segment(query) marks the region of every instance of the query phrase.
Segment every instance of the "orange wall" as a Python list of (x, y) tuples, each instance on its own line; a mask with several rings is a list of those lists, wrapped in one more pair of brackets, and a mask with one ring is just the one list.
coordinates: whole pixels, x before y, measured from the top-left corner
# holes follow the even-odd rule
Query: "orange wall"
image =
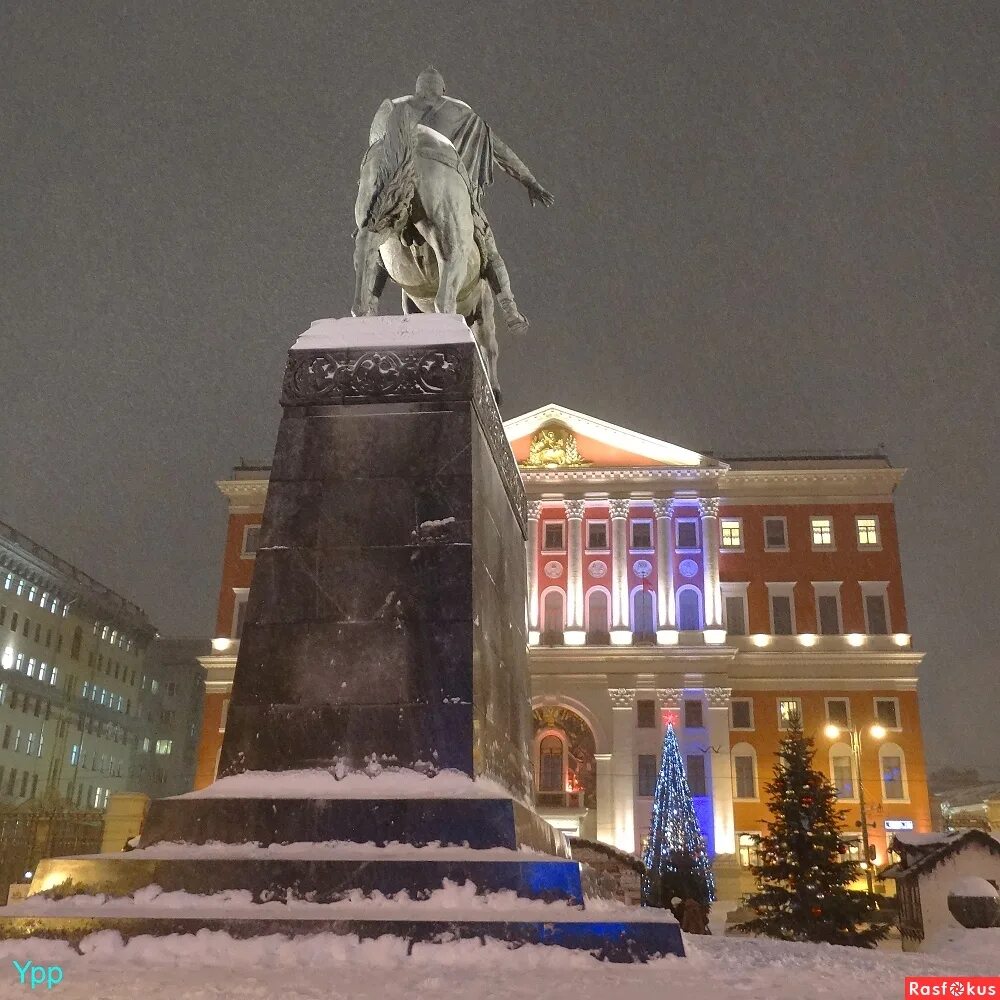
[(231, 514), (229, 520), (224, 555), (217, 616), (216, 635), (228, 637), (231, 633), (234, 608), (234, 588), (249, 588), (253, 572), (254, 560), (241, 557), (244, 531), (246, 526), (261, 524), (261, 513), (252, 514)]
[[(731, 745), (746, 743), (753, 747), (757, 756), (758, 801), (734, 801), (734, 819), (736, 832), (763, 832), (768, 816), (765, 787), (772, 777), (782, 732), (777, 728), (777, 702), (779, 698), (797, 697), (801, 699), (804, 729), (807, 735), (813, 738), (816, 746), (815, 767), (831, 778), (829, 752), (832, 741), (822, 732), (826, 722), (825, 697), (849, 698), (852, 723), (862, 731), (862, 774), (869, 825), (869, 840), (877, 847), (879, 864), (886, 863), (886, 835), (884, 819), (913, 819), (916, 831), (929, 831), (931, 827), (926, 771), (916, 692), (890, 690), (788, 691), (750, 692), (734, 688), (733, 698), (753, 698), (755, 730), (750, 732), (733, 730), (730, 735)], [(879, 743), (896, 743), (904, 753), (908, 802), (883, 803), (878, 751)], [(883, 741), (875, 741), (866, 731), (874, 721), (873, 701), (875, 697), (898, 698), (900, 731), (889, 731)], [(845, 832), (860, 832), (858, 805), (844, 803), (847, 813)]]
[(224, 735), (219, 732), (222, 721), (222, 711), (227, 695), (206, 692), (197, 766), (194, 785), (196, 790), (211, 784), (216, 778), (216, 764)]

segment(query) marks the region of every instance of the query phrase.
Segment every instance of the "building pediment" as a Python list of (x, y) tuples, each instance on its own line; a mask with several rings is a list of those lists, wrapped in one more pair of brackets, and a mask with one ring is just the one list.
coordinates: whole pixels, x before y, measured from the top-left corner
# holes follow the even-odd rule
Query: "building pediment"
[(596, 467), (605, 468), (716, 469), (722, 471), (727, 467), (717, 460), (671, 443), (650, 437), (586, 414), (551, 403), (505, 422), (505, 429), (518, 464), (525, 470), (547, 470)]

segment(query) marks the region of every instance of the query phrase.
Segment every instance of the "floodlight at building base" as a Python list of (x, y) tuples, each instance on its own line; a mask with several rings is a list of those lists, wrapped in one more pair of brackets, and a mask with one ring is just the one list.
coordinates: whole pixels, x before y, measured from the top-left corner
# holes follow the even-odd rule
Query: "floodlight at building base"
[(679, 634), (677, 630), (673, 629), (661, 629), (656, 632), (657, 645), (677, 645), (679, 640)]
[(537, 646), (540, 642), (540, 630), (528, 630), (528, 646)]
[(632, 632), (627, 629), (613, 629), (610, 633), (610, 639), (611, 645), (620, 646), (628, 646), (632, 644)]
[(703, 634), (706, 644), (714, 645), (725, 644), (727, 633), (725, 629), (706, 629)]
[(563, 641), (566, 646), (583, 646), (586, 642), (586, 632), (582, 630), (565, 630), (563, 634)]

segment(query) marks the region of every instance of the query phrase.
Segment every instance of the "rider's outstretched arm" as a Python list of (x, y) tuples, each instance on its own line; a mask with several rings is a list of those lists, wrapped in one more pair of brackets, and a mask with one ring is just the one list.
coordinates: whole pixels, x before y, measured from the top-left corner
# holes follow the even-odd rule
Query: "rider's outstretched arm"
[(528, 190), (532, 203), (538, 200), (547, 206), (551, 206), (554, 202), (554, 198), (537, 180), (523, 162), (506, 143), (493, 132), (492, 139), (493, 150), (496, 161), (503, 171), (517, 180)]

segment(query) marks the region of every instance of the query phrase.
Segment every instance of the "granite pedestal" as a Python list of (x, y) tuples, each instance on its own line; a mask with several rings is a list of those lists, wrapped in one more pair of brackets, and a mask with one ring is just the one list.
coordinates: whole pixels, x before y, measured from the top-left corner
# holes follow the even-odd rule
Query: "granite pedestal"
[[(388, 932), (417, 942), (469, 937), (556, 944), (626, 961), (684, 951), (676, 923), (624, 911), (595, 921), (586, 913), (579, 865), (569, 859), (564, 839), (537, 815), (531, 803), (530, 719), (525, 610), (525, 507), (522, 485), (477, 347), (460, 316), (412, 316), (322, 321), (299, 339), (289, 357), (282, 389), (283, 408), (228, 714), (218, 783), (202, 793), (153, 802), (137, 852), (47, 861), (38, 866), (32, 892), (110, 896), (109, 902), (88, 910), (32, 898), (0, 919), (0, 935), (71, 937), (114, 926), (126, 936), (219, 928), (238, 936), (329, 931), (375, 937)], [(458, 914), (434, 907), (434, 893), (447, 883), (474, 884), (480, 906)], [(143, 887), (199, 894), (188, 913), (159, 910)], [(366, 899), (404, 893), (399, 909), (372, 910)], [(514, 907), (501, 912), (488, 905), (500, 892), (513, 893)], [(219, 893), (243, 892), (241, 906), (219, 907)], [(362, 774), (372, 785), (344, 795), (333, 782), (355, 789)]]

